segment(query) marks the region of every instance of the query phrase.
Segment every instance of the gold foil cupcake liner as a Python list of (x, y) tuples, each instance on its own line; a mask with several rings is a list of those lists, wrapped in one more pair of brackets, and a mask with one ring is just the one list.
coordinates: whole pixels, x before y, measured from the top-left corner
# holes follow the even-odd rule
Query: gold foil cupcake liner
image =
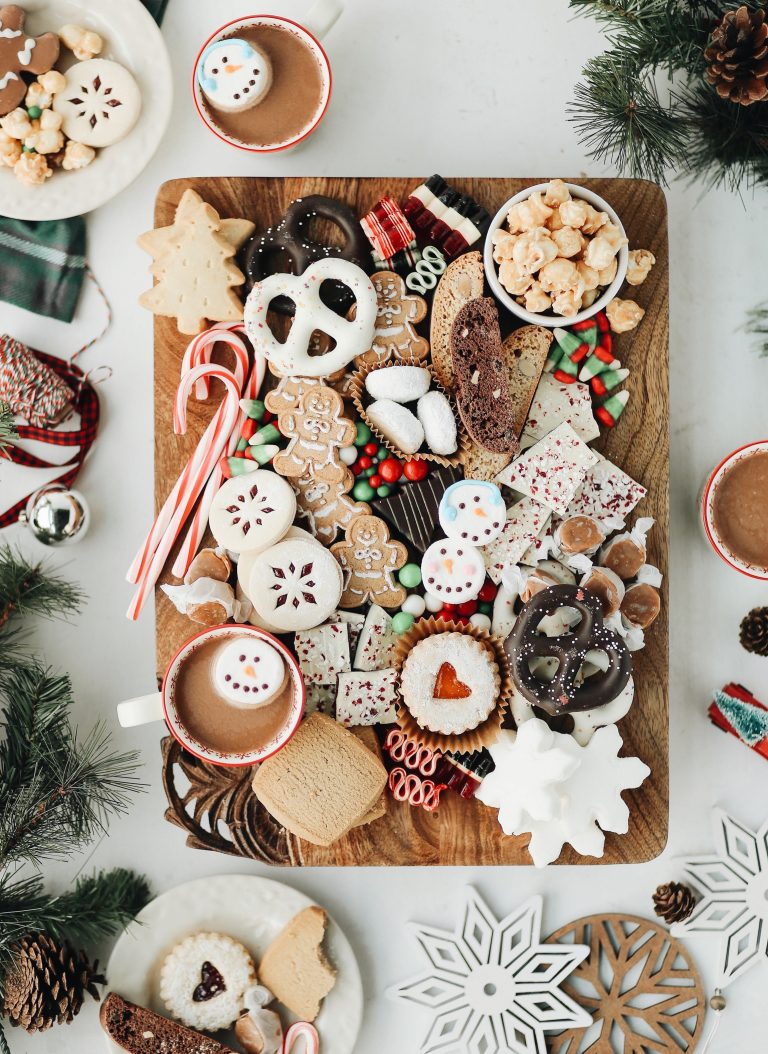
[[(353, 374), (349, 384), (348, 393), (360, 418), (366, 423), (379, 442), (401, 460), (416, 458), (445, 466), (460, 466), (471, 442), (464, 429), (455, 401), (440, 383), (434, 373), (429, 363), (425, 361), (386, 361), (361, 365)], [(377, 429), (368, 419), (364, 401), (365, 383), (367, 376), (374, 371), (386, 368), (398, 368), (416, 366), (428, 370), (432, 381), (430, 390), (436, 390), (445, 395), (449, 402), (457, 427), (457, 451), (449, 456), (434, 454), (428, 448), (412, 454), (403, 453)]]
[(512, 686), (511, 676), (507, 659), (501, 640), (474, 626), (433, 618), (424, 618), (417, 621), (398, 641), (393, 664), (396, 671), (398, 687), (403, 666), (408, 655), (416, 644), (432, 635), (455, 632), (469, 636), (483, 645), (497, 665), (499, 679), (498, 696), (496, 706), (489, 716), (474, 728), (460, 734), (446, 734), (433, 732), (420, 726), (411, 714), (400, 697), (397, 708), (397, 724), (409, 738), (434, 751), (449, 752), (473, 752), (493, 744), (497, 738), (510, 705)]

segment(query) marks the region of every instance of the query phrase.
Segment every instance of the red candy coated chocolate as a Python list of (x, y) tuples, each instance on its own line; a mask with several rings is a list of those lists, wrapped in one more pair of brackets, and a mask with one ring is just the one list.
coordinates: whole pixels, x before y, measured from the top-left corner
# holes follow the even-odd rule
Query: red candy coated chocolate
[(412, 482), (424, 480), (428, 473), (428, 465), (423, 459), (412, 459), (405, 462), (403, 471), (407, 479)]

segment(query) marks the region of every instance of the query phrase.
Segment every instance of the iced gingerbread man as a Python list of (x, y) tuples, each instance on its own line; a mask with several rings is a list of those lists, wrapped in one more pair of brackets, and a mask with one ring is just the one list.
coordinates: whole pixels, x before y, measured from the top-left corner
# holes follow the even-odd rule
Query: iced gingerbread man
[(297, 515), (307, 521), (310, 531), (325, 545), (330, 545), (335, 539), (340, 530), (344, 531), (353, 519), (357, 516), (370, 513), (370, 505), (352, 500), (348, 495), (349, 487), (347, 481), (331, 483), (308, 476), (290, 481), (297, 498)]
[(425, 318), (428, 306), (423, 298), (407, 293), (403, 278), (395, 272), (383, 271), (370, 276), (377, 295), (377, 319), (374, 337), (370, 350), (356, 358), (358, 366), (375, 364), (393, 359), (411, 363), (423, 360), (429, 352), (429, 342), (415, 332), (414, 325)]
[(338, 606), (345, 608), (357, 608), (369, 601), (385, 608), (400, 608), (406, 597), (406, 590), (395, 582), (393, 575), (407, 561), (407, 550), (403, 544), (390, 540), (389, 531), (384, 521), (373, 515), (363, 515), (355, 518), (347, 529), (346, 540), (332, 545), (331, 550), (344, 571), (344, 590)]
[(356, 434), (355, 424), (343, 416), (344, 405), (341, 396), (331, 388), (322, 385), (310, 387), (300, 398), (296, 409), (282, 412), (278, 416), (279, 430), (290, 439), (287, 448), (275, 456), (273, 463), (275, 471), (286, 477), (297, 478), (309, 476), (331, 482), (349, 482), (351, 474), (339, 457), (339, 449), (352, 443)]

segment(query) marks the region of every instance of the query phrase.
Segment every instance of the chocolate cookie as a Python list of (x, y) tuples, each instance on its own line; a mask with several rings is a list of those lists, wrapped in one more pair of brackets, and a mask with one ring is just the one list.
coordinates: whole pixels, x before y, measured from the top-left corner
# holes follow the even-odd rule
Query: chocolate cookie
[(8, 114), (22, 103), (26, 94), (28, 85), (21, 74), (41, 75), (52, 69), (58, 58), (60, 46), (58, 36), (51, 32), (35, 37), (25, 31), (26, 12), (18, 5), (0, 6), (0, 117)]

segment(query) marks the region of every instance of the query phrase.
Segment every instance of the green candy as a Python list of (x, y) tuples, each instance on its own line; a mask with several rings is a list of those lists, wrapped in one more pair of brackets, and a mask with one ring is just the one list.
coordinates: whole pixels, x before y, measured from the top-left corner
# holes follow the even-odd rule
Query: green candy
[(364, 479), (358, 481), (353, 488), (353, 495), (356, 500), (366, 502), (370, 501), (375, 497), (376, 493), (373, 487)]
[(383, 484), (376, 489), (376, 496), (380, 498), (385, 498), (390, 496), (392, 492), (392, 488), (386, 484)]
[(492, 616), (493, 610), (493, 604), (490, 602), (484, 602), (482, 601), (478, 603), (478, 613), (484, 614), (488, 616)]
[(359, 447), (364, 445), (369, 442), (372, 434), (370, 429), (365, 422), (359, 421), (356, 425), (356, 436), (354, 441), (354, 445)]
[(377, 458), (384, 460), (392, 456), (389, 450), (384, 446), (382, 445), (378, 447), (377, 454)]
[(408, 589), (413, 589), (420, 585), (422, 580), (421, 571), (419, 565), (412, 563), (408, 563), (401, 568), (398, 574), (398, 579), (401, 585)]
[(271, 444), (267, 444), (251, 448), (251, 455), (253, 459), (257, 464), (262, 465), (268, 464), (280, 449), (277, 445)]
[(243, 438), (239, 438), (236, 448), (237, 452), (242, 452), (246, 450), (249, 444), (247, 440)]
[(260, 421), (263, 417), (265, 413), (265, 405), (263, 401), (255, 399), (241, 399), (240, 406), (249, 419)]
[(42, 109), (37, 106), (31, 106), (27, 108), (27, 113), (30, 119), (35, 120), (40, 118), (42, 114)]
[(376, 466), (372, 466), (369, 468), (364, 470), (362, 474), (364, 478), (369, 478), (376, 473)]
[(282, 439), (281, 434), (275, 425), (270, 423), (263, 426), (252, 436), (249, 442), (251, 446), (259, 446), (267, 444), (272, 444)]
[(412, 626), (415, 620), (413, 614), (401, 611), (393, 616), (391, 625), (393, 631), (397, 634), (402, 634), (408, 631)]

